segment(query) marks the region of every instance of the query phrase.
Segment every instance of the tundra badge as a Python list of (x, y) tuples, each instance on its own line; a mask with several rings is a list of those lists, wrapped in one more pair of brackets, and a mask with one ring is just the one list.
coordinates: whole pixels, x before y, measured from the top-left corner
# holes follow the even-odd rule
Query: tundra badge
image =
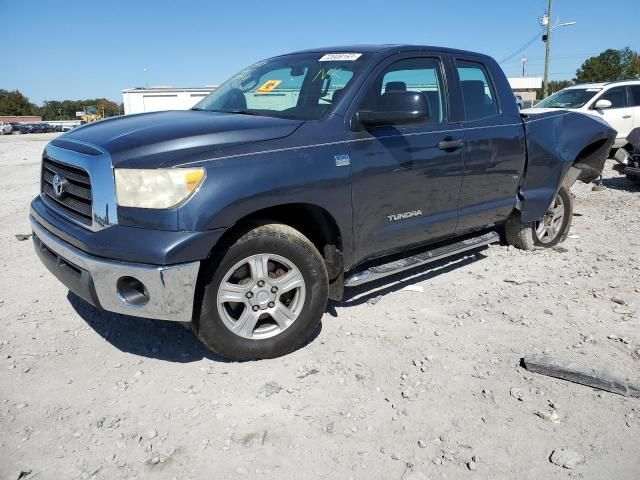
[(402, 213), (388, 215), (388, 218), (389, 222), (394, 222), (400, 220), (402, 220), (422, 215), (424, 213), (420, 210), (413, 210), (415, 211), (411, 211)]

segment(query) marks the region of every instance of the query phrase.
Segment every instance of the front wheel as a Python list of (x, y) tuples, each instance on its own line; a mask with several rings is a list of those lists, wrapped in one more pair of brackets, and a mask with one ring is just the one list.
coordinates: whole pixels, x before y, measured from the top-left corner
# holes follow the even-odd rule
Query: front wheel
[(228, 359), (240, 361), (278, 357), (290, 352), (303, 345), (315, 331), (325, 310), (328, 293), (328, 283), (325, 263), (315, 246), (298, 231), (284, 224), (270, 223), (254, 227), (243, 235), (215, 262), (207, 266), (203, 278), (204, 286), (199, 317), (197, 323), (198, 338), (214, 352)]
[(569, 190), (566, 186), (562, 186), (542, 219), (535, 222), (526, 223), (521, 221), (520, 212), (514, 212), (505, 225), (506, 242), (520, 249), (529, 250), (537, 246), (542, 247), (553, 247), (566, 239), (570, 229), (573, 212), (573, 197)]

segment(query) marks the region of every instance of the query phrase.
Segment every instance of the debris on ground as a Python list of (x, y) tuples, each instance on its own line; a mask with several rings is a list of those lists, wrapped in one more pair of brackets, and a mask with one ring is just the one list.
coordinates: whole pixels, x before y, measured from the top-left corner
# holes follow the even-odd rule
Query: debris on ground
[(585, 459), (583, 455), (573, 450), (569, 449), (560, 448), (553, 451), (549, 458), (550, 462), (558, 466), (568, 469), (573, 469), (578, 465), (584, 463)]
[(557, 378), (603, 390), (625, 396), (640, 397), (640, 386), (631, 383), (604, 370), (597, 370), (572, 361), (562, 360), (544, 356), (532, 356), (521, 359), (523, 367), (532, 372)]

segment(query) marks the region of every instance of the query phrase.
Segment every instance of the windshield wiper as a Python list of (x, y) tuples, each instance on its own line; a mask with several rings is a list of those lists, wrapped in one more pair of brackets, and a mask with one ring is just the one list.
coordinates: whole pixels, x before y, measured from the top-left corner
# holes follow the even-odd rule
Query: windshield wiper
[(209, 110), (197, 107), (194, 107), (190, 109), (193, 111), (206, 111), (214, 113), (228, 113), (245, 115), (256, 116), (266, 116), (266, 115), (253, 112), (244, 110)]
[(224, 111), (224, 113), (229, 113), (246, 115), (257, 116), (264, 116), (264, 115), (253, 112), (248, 111), (244, 110), (233, 110), (231, 111)]

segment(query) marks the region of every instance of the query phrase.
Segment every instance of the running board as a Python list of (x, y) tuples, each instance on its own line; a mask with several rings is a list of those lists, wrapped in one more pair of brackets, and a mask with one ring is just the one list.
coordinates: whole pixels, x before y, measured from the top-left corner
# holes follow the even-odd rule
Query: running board
[(477, 237), (470, 238), (440, 247), (412, 256), (404, 258), (384, 264), (371, 267), (368, 269), (353, 275), (347, 278), (344, 283), (344, 287), (353, 287), (433, 262), (448, 257), (470, 250), (478, 248), (489, 244), (498, 242), (501, 238), (497, 232), (493, 231)]

